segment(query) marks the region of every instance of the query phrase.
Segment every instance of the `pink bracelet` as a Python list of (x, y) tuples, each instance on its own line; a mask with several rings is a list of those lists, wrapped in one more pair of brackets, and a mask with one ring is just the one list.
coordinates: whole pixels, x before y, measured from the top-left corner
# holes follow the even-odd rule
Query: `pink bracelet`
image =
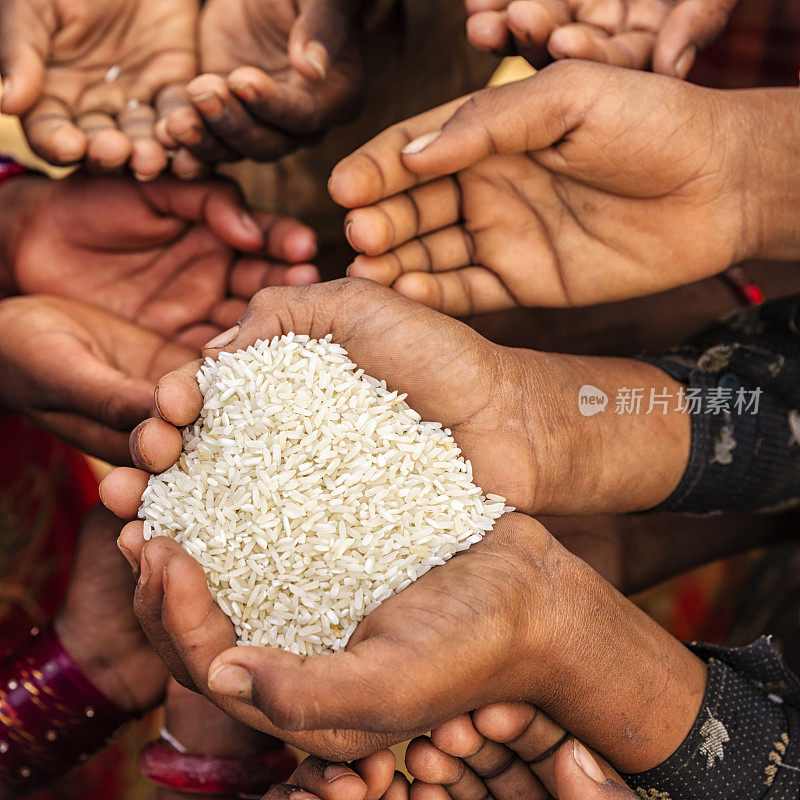
[(40, 790), (100, 749), (117, 729), (133, 717), (106, 698), (88, 679), (62, 646), (51, 623), (34, 630), (30, 638), (0, 660), (0, 785), (25, 794)]
[(287, 746), (282, 745), (276, 749), (249, 757), (215, 756), (182, 752), (163, 739), (149, 743), (140, 751), (138, 763), (141, 771), (152, 783), (186, 793), (202, 795), (228, 795), (259, 798), (273, 785), (285, 782), (297, 766), (296, 758)]

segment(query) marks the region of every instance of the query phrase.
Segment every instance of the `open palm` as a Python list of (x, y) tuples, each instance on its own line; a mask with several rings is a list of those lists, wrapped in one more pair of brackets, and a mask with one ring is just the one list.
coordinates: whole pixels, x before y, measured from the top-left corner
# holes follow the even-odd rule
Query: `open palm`
[[(12, 270), (10, 290), (26, 293), (44, 292), (82, 300), (197, 348), (221, 330), (231, 326), (245, 310), (247, 299), (264, 285), (313, 282), (318, 274), (312, 265), (288, 266), (287, 262), (305, 261), (315, 253), (313, 232), (298, 222), (268, 214), (246, 215), (234, 186), (220, 181), (186, 185), (168, 177), (144, 185), (118, 178), (95, 178), (77, 175), (56, 183), (34, 177), (18, 178), (14, 185), (16, 209), (25, 228), (8, 258)], [(237, 250), (251, 251), (252, 255), (242, 259)]]
[(0, 47), (4, 85), (2, 107), (4, 112), (20, 115), (31, 148), (53, 164), (70, 164), (86, 158), (98, 167), (111, 170), (129, 161), (132, 169), (142, 177), (154, 177), (166, 164), (166, 153), (153, 137), (154, 108), (162, 91), (173, 84), (183, 84), (196, 74), (195, 32), (198, 10), (197, 0), (1, 0), (0, 5)]
[(208, 0), (201, 12), (199, 34), (201, 75), (186, 88), (191, 104), (173, 110), (161, 128), (164, 141), (173, 146), (186, 146), (194, 156), (204, 161), (235, 160), (246, 157), (262, 160), (272, 160), (323, 133), (331, 125), (344, 120), (356, 111), (361, 94), (361, 64), (352, 21), (353, 4), (347, 0), (307, 0), (298, 3), (287, 0)]
[[(576, 62), (560, 62), (528, 80), (478, 93), (472, 99), (443, 106), (392, 128), (337, 165), (330, 183), (332, 197), (352, 210), (346, 223), (349, 240), (362, 253), (350, 267), (350, 274), (379, 281), (416, 300), (455, 315), (496, 310), (516, 305), (576, 306), (648, 294), (714, 274), (745, 256), (745, 200), (731, 166), (743, 163), (733, 150), (744, 142), (720, 132), (736, 125), (735, 115), (707, 90), (659, 76)], [(431, 131), (427, 148), (403, 145)]]

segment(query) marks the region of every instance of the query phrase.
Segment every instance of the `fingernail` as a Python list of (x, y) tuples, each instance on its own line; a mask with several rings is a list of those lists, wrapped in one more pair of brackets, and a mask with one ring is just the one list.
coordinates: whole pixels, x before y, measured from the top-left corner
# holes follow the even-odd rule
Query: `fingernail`
[(353, 221), (347, 221), (345, 225), (344, 233), (346, 238), (352, 249), (357, 252), (361, 253), (362, 251), (354, 242), (351, 236), (351, 233), (353, 225)]
[(222, 115), (224, 108), (221, 98), (215, 92), (208, 92), (197, 95), (190, 96), (192, 101), (206, 117), (212, 120), (219, 119)]
[(229, 88), (243, 100), (249, 103), (254, 103), (257, 99), (257, 95), (255, 90), (249, 83), (235, 83), (229, 84)]
[(158, 173), (154, 173), (146, 174), (138, 171), (134, 171), (134, 176), (137, 181), (145, 183), (150, 182), (154, 180), (158, 177)]
[(240, 209), (239, 215), (243, 226), (247, 228), (249, 233), (257, 234), (259, 237), (263, 237), (263, 232), (249, 212), (244, 209)]
[(138, 578), (139, 574), (139, 565), (134, 557), (133, 552), (122, 545), (120, 540), (118, 537), (117, 542), (118, 548), (133, 570), (134, 576)]
[(327, 74), (328, 54), (326, 49), (320, 42), (310, 42), (307, 46), (304, 54), (307, 61), (314, 69), (318, 74), (320, 80), (324, 80)]
[(576, 740), (573, 741), (573, 756), (580, 769), (590, 778), (598, 783), (603, 783), (607, 780), (599, 766), (585, 747)]
[(435, 131), (418, 137), (408, 144), (402, 149), (402, 153), (407, 155), (419, 153), (441, 136), (441, 131)]
[(304, 790), (297, 789), (291, 792), (290, 795), (291, 800), (319, 800), (316, 796)]
[(331, 764), (324, 768), (323, 775), (327, 781), (332, 782), (343, 776), (349, 775), (351, 776), (356, 774), (351, 769), (341, 764)]
[(698, 51), (694, 45), (688, 45), (683, 51), (675, 63), (674, 71), (676, 76), (682, 79), (686, 78), (694, 63)]
[(140, 587), (144, 588), (147, 584), (149, 580), (151, 572), (151, 566), (147, 556), (146, 548), (142, 550), (139, 580)]
[(237, 665), (223, 664), (208, 675), (208, 683), (210, 690), (216, 693), (239, 699), (250, 700), (252, 696), (252, 676), (247, 670)]
[(231, 328), (221, 333), (204, 345), (203, 350), (210, 349), (216, 349), (224, 347), (232, 342), (237, 336), (240, 329), (240, 325), (236, 325)]

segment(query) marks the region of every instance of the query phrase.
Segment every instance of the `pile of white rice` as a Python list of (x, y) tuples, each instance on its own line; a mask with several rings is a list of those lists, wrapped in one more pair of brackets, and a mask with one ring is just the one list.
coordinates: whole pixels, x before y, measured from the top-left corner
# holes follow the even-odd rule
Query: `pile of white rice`
[(479, 541), (507, 508), (503, 497), (483, 495), (452, 437), (439, 423), (424, 422), (404, 401), (405, 397), (361, 371), (329, 336), (319, 341), (290, 334), (206, 362), (197, 375), (205, 402), (199, 420), (183, 431), (183, 453), (176, 465), (150, 479), (139, 514), (144, 519), (145, 537), (170, 535), (202, 565), (215, 600), (234, 623), (240, 643), (278, 647), (302, 655), (343, 649), (359, 621), (380, 603), (456, 553)]

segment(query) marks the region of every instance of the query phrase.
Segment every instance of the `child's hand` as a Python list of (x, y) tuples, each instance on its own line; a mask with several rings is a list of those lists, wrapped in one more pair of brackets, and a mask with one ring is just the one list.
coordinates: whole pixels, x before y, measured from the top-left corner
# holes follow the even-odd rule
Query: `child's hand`
[(723, 29), (735, 5), (735, 0), (588, 0), (465, 0), (469, 16), (467, 25), (468, 39), (479, 49), (524, 56), (533, 66), (540, 67), (554, 59), (569, 58), (589, 60), (637, 69), (650, 69), (663, 74), (685, 78), (693, 64), (697, 53), (711, 43)]

